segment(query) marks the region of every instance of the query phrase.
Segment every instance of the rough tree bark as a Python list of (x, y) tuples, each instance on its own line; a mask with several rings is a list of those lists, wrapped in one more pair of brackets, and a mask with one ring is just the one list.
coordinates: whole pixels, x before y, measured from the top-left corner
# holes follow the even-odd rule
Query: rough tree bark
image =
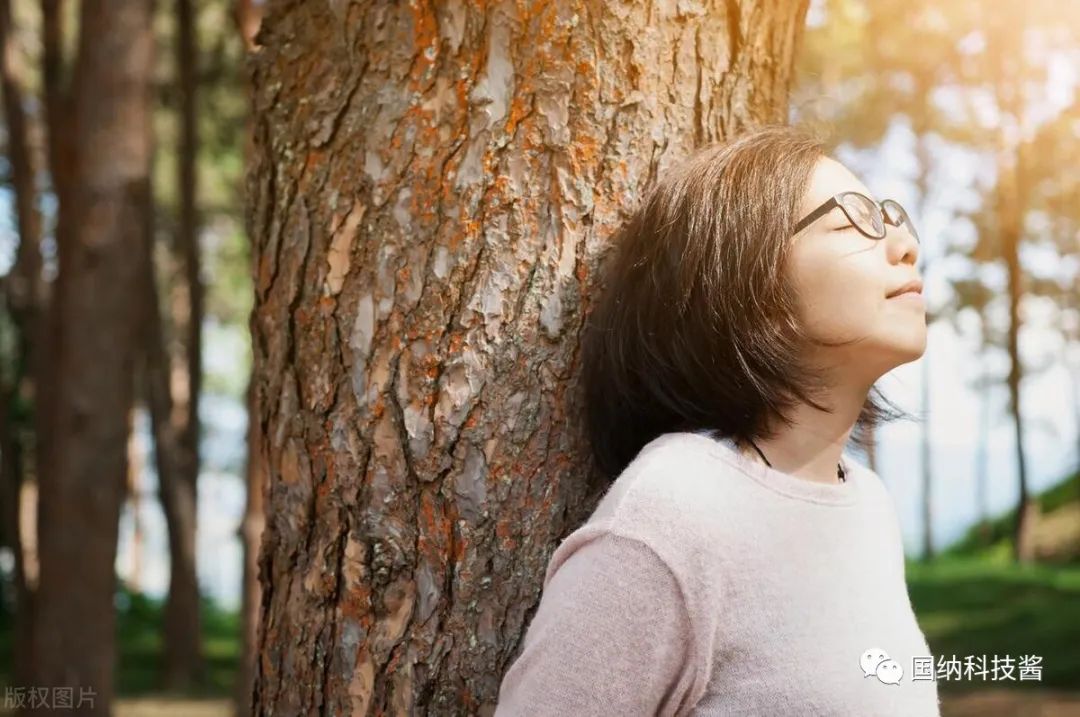
[(82, 701), (79, 714), (109, 715), (114, 665), (114, 610), (116, 537), (126, 469), (127, 414), (132, 402), (138, 319), (139, 262), (149, 203), (150, 133), (150, 76), (152, 65), (151, 3), (141, 0), (85, 0), (81, 5), (79, 48), (73, 86), (74, 169), (60, 198), (59, 274), (56, 282), (55, 311), (49, 439), (51, 456), (40, 477), (39, 510), (41, 575), (34, 611), (32, 685), (44, 687), (73, 686), (76, 705), (87, 689), (95, 692), (92, 707)]
[(248, 174), (248, 227), (255, 243), (256, 305), (253, 321), (257, 402), (270, 484), (260, 571), (263, 595), (253, 713), (262, 714), (491, 714), (502, 674), (515, 656), (538, 599), (543, 570), (558, 540), (588, 516), (603, 487), (592, 475), (580, 427), (579, 336), (609, 235), (659, 173), (697, 147), (750, 125), (785, 121), (792, 62), (807, 2), (641, 3), (559, 2), (394, 4), (270, 2), (250, 64), (254, 89), (255, 150)]

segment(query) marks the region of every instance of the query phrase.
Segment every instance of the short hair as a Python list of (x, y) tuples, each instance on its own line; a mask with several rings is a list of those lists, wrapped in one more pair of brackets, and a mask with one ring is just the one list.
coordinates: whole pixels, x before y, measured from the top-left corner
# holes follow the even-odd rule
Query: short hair
[[(770, 422), (773, 418), (791, 424), (785, 413), (799, 401), (831, 413), (818, 399), (827, 386), (824, 377), (801, 360), (808, 343), (840, 346), (851, 342), (828, 343), (810, 337), (797, 320), (795, 288), (785, 278), (786, 258), (801, 202), (816, 163), (825, 153), (825, 143), (804, 129), (771, 124), (704, 147), (661, 175), (634, 213), (615, 233), (600, 274), (604, 285), (583, 329), (582, 352), (586, 431), (595, 465), (612, 481), (650, 440), (664, 433), (705, 429), (740, 440), (771, 437)], [(852, 432), (852, 440), (867, 449), (876, 424), (908, 415), (872, 387)]]

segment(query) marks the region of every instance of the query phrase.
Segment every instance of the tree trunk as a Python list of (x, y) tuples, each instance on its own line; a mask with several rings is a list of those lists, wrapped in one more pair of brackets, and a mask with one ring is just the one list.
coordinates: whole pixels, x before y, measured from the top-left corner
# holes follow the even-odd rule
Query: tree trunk
[[(979, 383), (979, 419), (977, 433), (975, 472), (976, 490), (976, 502), (978, 519), (976, 523), (982, 546), (989, 546), (991, 539), (988, 487), (989, 437), (991, 427), (990, 400), (991, 381), (989, 371), (986, 367), (987, 345), (985, 340), (976, 359), (981, 375)], [(984, 313), (981, 311), (984, 332), (988, 321)]]
[[(1080, 344), (1080, 323), (1073, 323), (1073, 329), (1066, 334), (1062, 349), (1062, 360), (1070, 378), (1070, 384), (1072, 388), (1074, 416), (1074, 426), (1076, 426), (1076, 434), (1074, 438), (1076, 442), (1076, 463), (1074, 467), (1074, 479), (1076, 483), (1076, 494), (1080, 497), (1080, 366), (1074, 366), (1069, 360), (1069, 353), (1070, 347)], [(1080, 318), (1080, 287), (1075, 287), (1067, 294), (1069, 310), (1077, 311)]]
[(143, 564), (144, 540), (141, 516), (143, 491), (142, 482), (145, 470), (145, 464), (139, 446), (138, 436), (135, 429), (135, 419), (137, 415), (137, 408), (133, 407), (129, 414), (128, 457), (128, 480), (126, 489), (128, 502), (131, 507), (132, 523), (132, 533), (131, 544), (132, 556), (128, 586), (132, 592), (140, 593), (144, 592), (143, 577)]
[[(64, 41), (64, 0), (42, 0), (42, 77), (46, 122), (49, 175), (58, 206), (54, 235), (59, 256), (56, 263), (62, 264), (64, 251), (75, 241), (71, 226), (74, 219), (72, 189), (77, 177), (75, 158), (74, 99), (66, 82), (63, 53)], [(60, 281), (53, 280), (48, 302), (43, 308), (37, 332), (38, 359), (35, 386), (35, 414), (36, 461), (39, 475), (53, 473), (52, 459), (57, 454), (52, 444), (52, 430), (57, 424), (58, 387), (54, 379), (59, 370), (57, 366), (60, 343), (61, 322), (59, 302), (54, 298)]]
[(932, 474), (933, 470), (931, 452), (929, 421), (929, 414), (930, 396), (929, 383), (931, 377), (929, 367), (929, 356), (924, 354), (922, 361), (922, 377), (920, 388), (922, 412), (924, 417), (921, 428), (920, 457), (922, 480), (922, 550), (921, 559), (925, 561), (933, 560), (935, 552), (933, 543), (932, 512)]
[[(920, 456), (922, 479), (923, 547), (922, 558), (925, 562), (933, 559), (935, 552), (933, 541), (933, 509), (932, 490), (933, 482), (932, 435), (929, 422), (931, 418), (930, 363), (930, 351), (929, 346), (922, 357), (921, 408), (923, 418), (921, 434)], [(917, 113), (914, 120), (916, 135), (916, 155), (918, 167), (916, 179), (916, 190), (919, 215), (926, 216), (928, 207), (929, 181), (931, 159), (926, 140), (929, 129), (925, 113)], [(923, 97), (928, 96), (931, 84), (929, 78), (919, 75), (916, 80), (921, 91), (916, 96)], [(923, 259), (924, 267), (927, 260)]]
[(257, 401), (270, 480), (260, 571), (263, 592), (254, 714), (488, 714), (537, 603), (544, 567), (557, 542), (586, 518), (605, 487), (591, 474), (581, 423), (578, 338), (609, 235), (661, 172), (697, 147), (749, 125), (785, 121), (792, 61), (807, 3), (730, 2), (703, 7), (573, 2), (367, 6), (283, 0), (269, 3), (252, 60), (256, 147), (248, 175), (248, 228), (254, 239), (256, 300), (253, 322)]
[[(164, 611), (164, 685), (171, 689), (185, 690), (200, 681), (203, 674), (200, 609), (196, 555), (197, 509), (197, 482), (200, 463), (198, 442), (199, 430), (198, 409), (201, 386), (203, 295), (198, 244), (198, 214), (196, 202), (196, 164), (198, 145), (196, 119), (197, 59), (194, 26), (195, 19), (191, 0), (176, 0), (176, 66), (178, 74), (180, 138), (176, 153), (179, 208), (175, 248), (179, 270), (171, 307), (178, 348), (175, 357), (165, 350), (166, 340), (159, 314), (151, 318), (152, 368), (156, 388), (157, 410), (153, 412), (155, 424), (168, 423), (168, 435), (155, 431), (172, 455), (160, 476), (161, 498), (169, 532), (170, 584)], [(158, 296), (156, 287), (148, 298), (157, 312)]]
[[(995, 195), (1001, 250), (1007, 273), (1008, 308), (1007, 349), (1009, 364), (1007, 382), (1009, 393), (1009, 411), (1013, 419), (1018, 483), (1018, 496), (1013, 527), (1013, 556), (1018, 563), (1030, 562), (1034, 557), (1034, 523), (1038, 516), (1038, 511), (1029, 494), (1027, 475), (1027, 464), (1024, 446), (1024, 425), (1021, 407), (1021, 386), (1023, 375), (1018, 339), (1022, 321), (1020, 308), (1024, 292), (1024, 275), (1019, 256), (1024, 229), (1024, 218), (1027, 208), (1027, 197), (1023, 150), (1024, 123), (1021, 92), (1023, 65), (1021, 49), (1016, 34), (998, 37), (1000, 51), (1018, 59), (1019, 67), (1011, 72), (1005, 59), (998, 54), (995, 84), (999, 109), (1003, 116), (1000, 124)], [(1009, 121), (1014, 121), (1021, 137), (1011, 137), (1008, 132)]]
[(126, 471), (127, 412), (131, 408), (138, 322), (139, 254), (143, 249), (149, 202), (151, 72), (153, 61), (150, 3), (140, 0), (84, 0), (81, 6), (79, 56), (74, 85), (75, 147), (79, 147), (69, 188), (61, 196), (61, 223), (68, 227), (59, 240), (53, 387), (55, 394), (50, 431), (51, 457), (41, 476), (39, 510), (41, 576), (34, 612), (33, 685), (48, 687), (71, 686), (79, 714), (108, 715), (112, 696), (115, 627), (114, 610), (116, 537)]
[[(255, 380), (260, 373), (254, 364), (255, 354), (246, 395), (248, 414), (245, 512), (240, 529), (244, 557), (242, 584), (241, 626), (242, 634), (241, 658), (236, 685), (235, 703), (237, 715), (251, 714), (253, 707), (252, 695), (258, 656), (258, 631), (262, 599), (262, 594), (258, 571), (260, 550), (265, 523), (265, 494), (268, 482), (264, 443), (265, 438), (261, 432), (260, 410), (256, 402)], [(261, 21), (263, 6), (248, 0), (236, 0), (233, 17), (247, 53), (257, 48), (256, 37)], [(251, 160), (253, 149), (253, 124), (250, 112), (245, 120), (244, 149), (245, 166)], [(249, 318), (249, 324), (255, 315), (253, 311)]]
[[(32, 150), (31, 121), (25, 109), (25, 69), (15, 43), (10, 0), (0, 0), (0, 86), (3, 96), (3, 112), (7, 135), (7, 158), (10, 168), (18, 242), (14, 264), (1, 280), (3, 300), (14, 329), (14, 361), (11, 385), (0, 385), (0, 504), (2, 508), (3, 542), (12, 552), (12, 622), (13, 682), (17, 685), (28, 685), (27, 665), (30, 657), (33, 587), (28, 577), (26, 554), (36, 546), (36, 541), (23, 541), (22, 537), (29, 527), (23, 497), (36, 494), (37, 469), (32, 441), (26, 440), (33, 435), (33, 405), (41, 353), (36, 342), (48, 296), (42, 272), (41, 246), (42, 222), (35, 180), (39, 169)], [(37, 562), (31, 554), (29, 563)]]
[(20, 499), (25, 485), (22, 479), (24, 460), (25, 456), (12, 415), (12, 393), (4, 386), (0, 394), (0, 500), (2, 527), (0, 544), (8, 548), (13, 556), (13, 567), (9, 583), (0, 587), (10, 587), (10, 594), (2, 594), (6, 603), (11, 605), (10, 617), (13, 627), (11, 652), (14, 657), (12, 680), (15, 685), (27, 685), (26, 661), (29, 656), (29, 632), (32, 602), (32, 589), (27, 577), (23, 557), (24, 546), (20, 536), (25, 527), (21, 522), (22, 515)]
[[(243, 548), (243, 573), (241, 619), (242, 641), (241, 661), (237, 681), (237, 714), (250, 714), (252, 707), (252, 691), (257, 655), (257, 642), (261, 600), (261, 589), (258, 573), (259, 550), (265, 524), (265, 491), (267, 483), (263, 443), (265, 438), (259, 432), (260, 421), (256, 419), (260, 414), (255, 401), (254, 381), (250, 381), (247, 392), (247, 400), (249, 421), (247, 434), (248, 458), (246, 469), (246, 504), (240, 531)], [(257, 371), (253, 368), (252, 376), (257, 375)]]
[(198, 637), (200, 633), (198, 590), (195, 559), (196, 495), (194, 482), (187, 479), (181, 423), (177, 418), (171, 387), (172, 363), (167, 352), (154, 265), (152, 260), (153, 236), (147, 236), (141, 255), (143, 334), (145, 388), (153, 431), (160, 500), (167, 524), (170, 562), (170, 584), (163, 617), (164, 655), (164, 683), (171, 688), (186, 688), (197, 678), (201, 658)]
[(1021, 392), (1022, 368), (1017, 337), (1021, 328), (1020, 305), (1023, 294), (1022, 283), (1023, 279), (1019, 256), (1022, 227), (1022, 207), (1019, 196), (1020, 187), (1017, 178), (1018, 172), (1015, 165), (999, 164), (999, 208), (1002, 218), (1002, 243), (1008, 279), (1009, 313), (1007, 340), (1009, 360), (1008, 386), (1009, 390), (1009, 410), (1013, 419), (1019, 493), (1013, 535), (1014, 558), (1019, 562), (1030, 562), (1034, 557), (1034, 522), (1038, 516), (1037, 508), (1029, 494), (1027, 476), (1027, 464), (1023, 441), (1024, 426), (1021, 408)]

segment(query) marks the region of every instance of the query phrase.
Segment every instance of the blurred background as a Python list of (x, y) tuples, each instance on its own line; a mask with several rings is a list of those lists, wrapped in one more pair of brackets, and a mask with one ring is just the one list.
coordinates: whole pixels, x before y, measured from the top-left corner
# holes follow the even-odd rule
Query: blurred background
[[(814, 0), (810, 5), (790, 108), (790, 120), (819, 126), (833, 138), (832, 153), (859, 174), (879, 199), (892, 196), (908, 208), (920, 230), (930, 338), (924, 358), (893, 371), (880, 385), (890, 398), (924, 420), (885, 425), (864, 460), (881, 476), (896, 501), (904, 534), (912, 599), (935, 656), (1040, 655), (1039, 679), (1003, 683), (977, 677), (940, 685), (950, 714), (1080, 714), (1080, 601), (1080, 95), (1080, 2), (967, 2)], [(247, 665), (258, 587), (253, 567), (261, 526), (262, 472), (248, 457), (249, 315), (254, 294), (243, 203), (249, 107), (244, 55), (252, 48), (263, 6), (254, 0), (175, 0), (154, 5), (153, 110), (147, 121), (131, 116), (130, 136), (149, 133), (152, 170), (142, 218), (153, 223), (153, 244), (137, 266), (145, 291), (129, 300), (141, 347), (132, 367), (136, 397), (123, 440), (129, 465), (115, 537), (117, 714), (225, 714), (246, 708)], [(0, 689), (0, 710), (10, 709), (10, 687), (20, 685), (20, 636), (36, 584), (38, 464), (50, 432), (37, 406), (52, 396), (40, 334), (56, 284), (63, 205), (72, 200), (71, 145), (86, 138), (70, 126), (65, 103), (77, 91), (86, 105), (109, 97), (108, 75), (72, 71), (77, 48), (109, 29), (81, 25), (78, 1), (0, 0), (0, 91), (3, 97), (0, 172)], [(109, 322), (89, 297), (70, 319), (107, 334)], [(76, 602), (94, 587), (72, 584)], [(74, 151), (107, 152), (107, 144)]]

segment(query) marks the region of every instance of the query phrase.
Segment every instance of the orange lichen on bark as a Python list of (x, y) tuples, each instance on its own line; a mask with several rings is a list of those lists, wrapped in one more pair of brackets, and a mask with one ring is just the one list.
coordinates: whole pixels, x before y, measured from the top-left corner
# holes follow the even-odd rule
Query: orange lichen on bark
[(412, 16), (412, 22), (414, 42), (414, 55), (408, 82), (409, 91), (416, 92), (423, 90), (426, 83), (425, 76), (434, 64), (437, 58), (439, 41), (437, 20), (435, 16), (433, 7), (425, 3), (408, 3), (407, 6)]
[(571, 169), (576, 175), (587, 175), (599, 158), (599, 149), (602, 143), (597, 138), (586, 133), (579, 133), (575, 138), (575, 142), (571, 144), (569, 154)]
[(298, 191), (302, 194), (306, 194), (308, 189), (311, 178), (319, 168), (325, 167), (325, 151), (320, 149), (314, 149), (309, 151), (305, 156), (305, 160), (297, 183)]
[(589, 274), (589, 268), (587, 262), (578, 262), (575, 272), (575, 276), (582, 285), (586, 285)]
[(527, 115), (532, 103), (533, 89), (528, 75), (520, 84), (512, 97), (508, 113), (508, 117), (505, 127), (507, 134), (513, 136), (519, 122)]

